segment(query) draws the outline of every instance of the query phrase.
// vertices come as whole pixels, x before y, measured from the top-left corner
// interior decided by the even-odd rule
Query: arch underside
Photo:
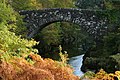
[[[63,9],[59,8],[61,9],[47,9],[39,10],[25,11],[21,11],[20,13],[21,15],[25,15],[24,21],[28,23],[27,28],[28,26],[29,31],[28,36],[28,38],[32,38],[36,34],[42,29],[48,25],[52,23],[59,22],[68,22],[73,23],[78,25],[85,31],[89,34],[93,36],[95,37],[93,38],[97,38],[99,36],[103,36],[107,31],[108,21],[107,17],[103,16],[99,16],[98,13],[101,14],[105,13],[105,11],[95,11],[89,10],[73,9]]]

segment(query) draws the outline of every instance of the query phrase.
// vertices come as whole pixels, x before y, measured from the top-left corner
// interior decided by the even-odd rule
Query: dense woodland
[[[91,6],[91,4],[95,3],[99,4],[100,0],[93,2],[96,0],[83,0],[83,2],[86,4],[82,5],[76,5],[75,7],[76,0],[0,0],[0,80],[81,80],[85,78],[92,80],[119,80],[120,78],[120,26],[119,22],[120,16],[119,17],[120,11],[120,1],[104,0],[104,8],[101,8],[108,11],[104,15],[108,17],[109,21],[108,33],[102,38],[99,46],[96,45],[97,42],[93,40],[94,39],[85,32],[83,32],[79,26],[71,23],[65,22],[58,22],[51,24],[46,27],[41,31],[32,39],[27,39],[27,26],[26,28],[27,23],[23,22],[24,16],[19,15],[19,11],[24,10],[37,10],[45,8],[78,8],[96,10],[100,10],[102,9],[98,7],[94,7],[97,5]],[[70,57],[75,55],[79,55],[81,54],[85,54],[83,63],[84,65],[82,68],[84,72],[86,72],[85,74],[81,79],[73,74],[73,70],[72,69],[67,63],[68,58],[66,57]],[[87,69],[91,69],[89,70],[96,69],[95,73],[93,72],[87,71]],[[78,0],[79,1],[82,3],[82,0]],[[66,53],[66,50],[68,54],[64,54]],[[100,71],[100,68],[104,68],[102,69]],[[92,67],[87,67],[87,66],[91,66]],[[90,3],[87,2],[92,2]]]

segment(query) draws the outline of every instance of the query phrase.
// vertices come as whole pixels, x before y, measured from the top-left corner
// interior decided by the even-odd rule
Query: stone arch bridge
[[[104,35],[105,33],[106,35],[108,20],[106,16],[102,16],[101,17],[102,13],[104,15],[104,13],[107,11],[100,10],[102,11],[98,10],[99,11],[95,10],[79,9],[73,8],[69,9],[59,8],[52,8],[54,9],[49,9],[35,10],[31,10],[23,11],[25,10],[20,11],[20,14],[25,16],[24,21],[28,23],[27,26],[29,32],[28,33],[28,38],[32,38],[36,34],[42,29],[46,26],[52,23],[57,22],[67,22],[74,23],[80,25],[81,28],[89,34],[91,35],[96,39],[100,36]]]

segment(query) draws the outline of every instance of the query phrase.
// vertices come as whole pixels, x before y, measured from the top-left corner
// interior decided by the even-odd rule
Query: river
[[[80,77],[84,74],[81,70],[82,63],[84,54],[82,55],[81,55],[73,57],[70,58],[69,63],[73,68],[74,69],[74,73],[76,76],[80,76]]]

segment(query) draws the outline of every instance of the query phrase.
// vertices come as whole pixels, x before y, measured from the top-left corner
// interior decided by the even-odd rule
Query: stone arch
[[[108,20],[107,17],[103,16],[99,16],[98,13],[105,13],[105,11],[89,10],[79,9],[73,8],[69,9],[59,8],[54,8],[52,9],[45,9],[39,10],[23,11],[25,10],[20,11],[21,16],[22,15],[25,15],[24,21],[28,23],[27,26],[29,30],[28,37],[28,38],[32,38],[36,34],[47,25],[55,22],[60,22],[65,21],[63,22],[68,22],[80,25],[80,27],[84,30],[89,34],[93,36],[95,37],[93,38],[97,38],[97,37],[102,35],[106,33],[107,29]]]

